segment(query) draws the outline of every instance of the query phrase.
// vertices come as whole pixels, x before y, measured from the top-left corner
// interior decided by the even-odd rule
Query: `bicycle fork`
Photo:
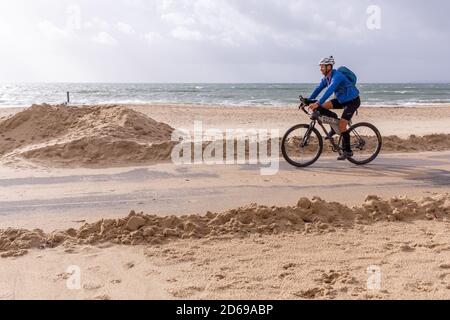
[[[303,148],[307,146],[309,141],[310,135],[314,127],[313,121],[310,125],[307,131],[304,136],[300,145],[301,148]]]

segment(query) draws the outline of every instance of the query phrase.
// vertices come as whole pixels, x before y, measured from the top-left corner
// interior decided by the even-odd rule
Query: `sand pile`
[[[68,107],[64,105],[51,105],[44,104],[32,106],[0,122],[0,161],[4,164],[13,164],[23,159],[51,166],[103,166],[128,165],[170,160],[172,149],[176,143],[169,140],[174,129],[166,124],[158,122],[141,113],[125,107],[116,105],[96,106]],[[450,150],[450,134],[435,134],[421,137],[411,136],[407,139],[402,139],[396,136],[383,137],[383,152],[404,152]],[[324,149],[324,153],[331,153],[330,149],[327,144]],[[203,149],[207,147],[210,143],[204,142]],[[249,147],[247,141],[246,148],[246,155]]]
[[[18,158],[23,158],[55,164],[82,166],[83,165],[114,165],[134,162],[162,160],[169,159],[173,144],[170,140],[173,129],[169,125],[157,122],[143,114],[133,110],[117,105],[70,107],[63,105],[44,105],[34,105],[0,123],[0,156],[11,159]]]
[[[430,135],[418,136],[412,135],[405,139],[397,136],[386,136],[382,137],[382,153],[399,153],[414,152],[437,151],[450,150],[450,134],[432,134]],[[366,142],[366,146],[365,150],[369,151],[374,150],[377,143],[376,137],[371,137],[363,136]],[[323,152],[326,154],[332,154],[331,145],[325,141]],[[289,151],[291,155],[295,154],[294,149],[296,145],[295,141],[294,141],[291,148],[288,144]],[[315,151],[315,149],[312,145],[310,151]]]
[[[381,153],[398,153],[417,152],[450,150],[450,134],[431,134],[433,135],[418,136],[412,135],[406,139],[401,138],[397,136],[387,136],[382,138],[382,148]],[[227,145],[234,145],[233,156],[235,160],[237,156],[237,139],[229,140],[223,139],[220,143],[214,142],[216,148],[222,147],[221,152],[225,160],[227,156]],[[292,156],[299,156],[298,149],[298,145],[301,139],[299,137],[290,141],[292,142],[287,145],[288,153]],[[376,147],[378,142],[375,137],[369,137],[365,137],[366,144],[363,153],[372,152]],[[250,158],[250,140],[248,137],[240,140],[240,145],[243,145],[244,151],[238,157],[242,157],[245,151],[245,160]],[[211,141],[204,141],[202,145],[203,156],[215,156],[215,151],[210,152],[217,149],[209,148]],[[266,141],[260,141],[258,146],[266,145],[266,152],[270,156],[273,139],[269,139]],[[323,151],[325,155],[337,154],[332,151],[331,144],[325,141]],[[309,146],[309,152],[316,152],[316,143]],[[190,149],[188,148],[185,150],[194,150],[194,144],[191,144]],[[282,140],[280,137],[278,140],[278,146],[281,146]],[[280,148],[278,157],[283,158]],[[355,152],[361,153],[361,150],[354,149]],[[190,160],[194,161],[193,153]],[[245,145],[241,144],[244,139]],[[188,142],[184,145],[188,146]]]
[[[328,202],[316,197],[311,200],[306,198],[301,198],[295,206],[279,207],[270,207],[254,204],[220,213],[209,212],[205,215],[165,216],[138,214],[133,211],[126,217],[121,219],[104,219],[90,224],[86,223],[78,229],[71,229],[44,234],[40,229],[31,231],[12,229],[0,230],[0,251],[3,257],[21,255],[26,253],[26,249],[35,248],[53,247],[63,244],[67,245],[76,244],[95,244],[105,242],[129,245],[146,244],[159,244],[174,239],[218,237],[228,235],[244,236],[250,234],[274,234],[282,232],[296,231],[308,233],[315,232],[331,232],[338,228],[349,228],[356,224],[367,224],[379,221],[411,221],[415,219],[448,219],[450,214],[450,194],[445,194],[414,200],[403,197],[396,197],[384,200],[376,196],[368,196],[362,205],[352,208],[336,202]]]
[[[450,149],[450,134],[430,134],[432,135],[419,136],[411,135],[406,139],[402,139],[396,136],[391,136],[383,137],[383,151],[396,152],[436,151],[446,150]]]

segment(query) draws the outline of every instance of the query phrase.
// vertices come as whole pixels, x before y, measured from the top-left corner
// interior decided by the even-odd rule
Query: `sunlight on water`
[[[299,94],[308,96],[314,88],[314,84],[121,84],[99,83],[94,84],[82,83],[26,83],[22,84],[0,84],[0,106],[28,106],[34,103],[61,103],[66,101],[66,92],[70,91],[72,104],[114,103],[182,103],[245,106],[249,105],[268,106],[290,105],[297,103]],[[358,84],[364,105],[374,105],[411,106],[427,104],[450,104],[450,84]]]

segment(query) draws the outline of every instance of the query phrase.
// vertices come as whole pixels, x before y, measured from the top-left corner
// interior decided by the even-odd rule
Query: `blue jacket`
[[[333,69],[330,77],[324,77],[316,88],[311,95],[309,99],[314,100],[322,92],[324,88],[329,87],[322,96],[319,101],[319,105],[323,105],[332,94],[335,93],[337,100],[341,103],[345,103],[350,101],[354,99],[360,95],[359,90],[350,81],[345,75],[337,70]]]

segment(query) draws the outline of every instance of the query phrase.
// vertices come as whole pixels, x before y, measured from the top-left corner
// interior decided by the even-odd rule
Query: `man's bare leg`
[[[331,101],[329,101],[325,102],[322,106],[323,108],[328,109],[328,110],[333,109],[333,105]]]
[[[341,119],[339,123],[339,129],[342,134],[344,132],[347,131],[347,128],[349,121],[345,120],[346,119]]]

